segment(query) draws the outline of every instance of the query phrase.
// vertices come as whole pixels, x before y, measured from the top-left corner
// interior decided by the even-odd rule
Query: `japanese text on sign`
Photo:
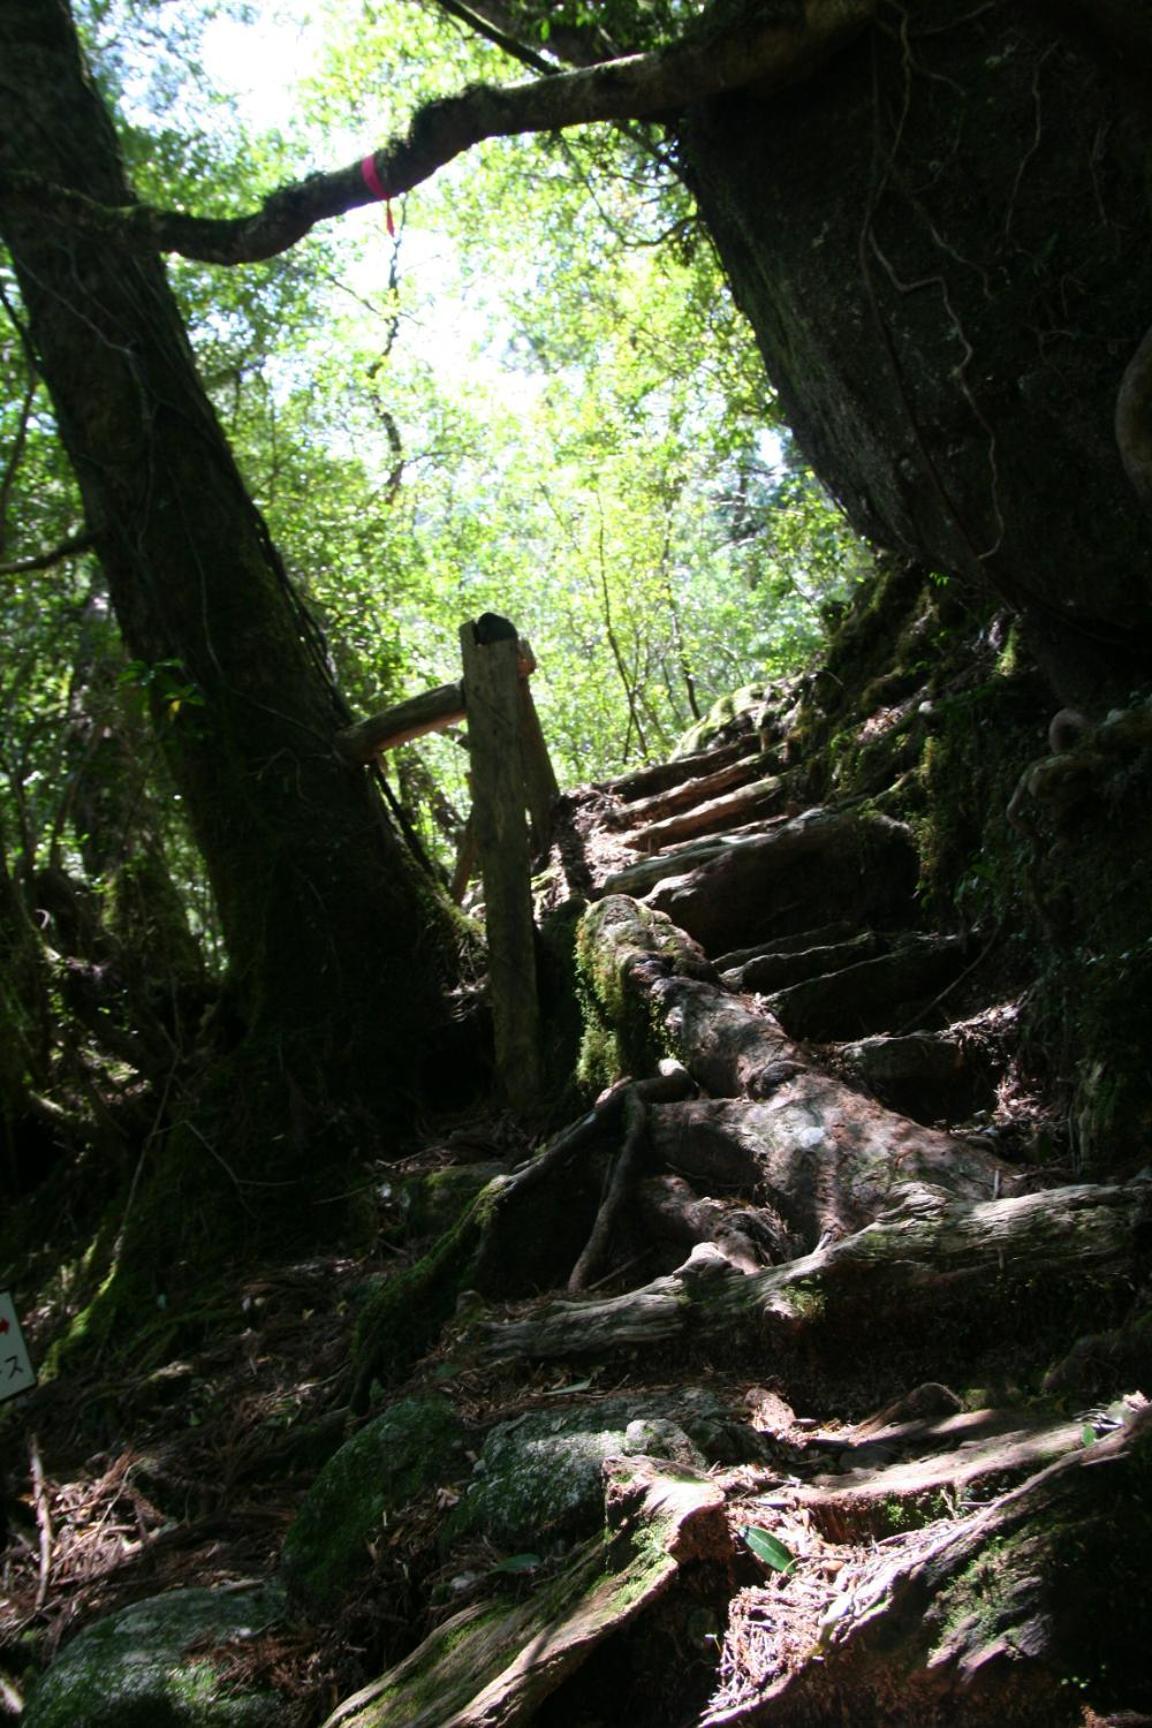
[[[36,1385],[36,1375],[31,1363],[10,1293],[0,1290],[0,1402],[27,1390]]]

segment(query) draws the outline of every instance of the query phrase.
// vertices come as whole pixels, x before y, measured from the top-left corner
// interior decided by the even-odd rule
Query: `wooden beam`
[[[474,823],[483,880],[498,1080],[511,1106],[519,1110],[532,1106],[539,1094],[539,1027],[528,835],[526,818],[518,644],[514,635],[478,643],[476,625],[467,621],[460,632],[467,703]]]
[[[352,762],[369,763],[382,751],[393,748],[430,732],[437,731],[464,720],[466,711],[464,693],[460,683],[450,683],[422,693],[353,726],[337,735],[337,748]]]
[[[777,776],[769,776],[718,797],[712,798],[655,822],[637,828],[621,836],[622,844],[630,849],[650,853],[658,853],[666,846],[710,834],[721,833],[777,811],[783,797],[783,781]]]

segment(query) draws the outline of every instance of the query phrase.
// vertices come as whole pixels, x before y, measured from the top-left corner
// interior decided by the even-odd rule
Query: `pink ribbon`
[[[384,202],[386,225],[389,236],[394,236],[395,231],[390,198],[377,170],[374,152],[363,157],[360,166],[361,175],[365,185],[375,199]]]

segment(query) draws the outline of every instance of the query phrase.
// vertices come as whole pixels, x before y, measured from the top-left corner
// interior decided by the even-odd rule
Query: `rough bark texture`
[[[1140,1266],[1152,1203],[1147,1184],[1122,1188],[1084,1186],[972,1205],[954,1201],[940,1188],[912,1183],[875,1222],[814,1253],[754,1275],[742,1275],[709,1245],[697,1249],[678,1271],[619,1297],[583,1303],[552,1301],[524,1319],[484,1329],[488,1354],[499,1359],[558,1359],[670,1346],[715,1357],[737,1353],[747,1374],[782,1373],[809,1397],[824,1374],[834,1373],[842,1395],[865,1384],[896,1388],[927,1372],[953,1372],[962,1360],[970,1366],[995,1349],[1006,1311],[1027,1314],[1031,1333],[1012,1340],[1022,1358],[1042,1359],[1052,1340],[1043,1328],[1046,1308],[1060,1334],[1084,1281],[1096,1280],[1093,1304],[1118,1296]],[[1057,1318],[1049,1306],[1056,1299],[1068,1309]]]
[[[687,173],[800,442],[864,534],[1024,602],[1067,699],[1090,698],[1108,674],[1130,677],[1132,661],[1147,670],[1152,524],[1136,503],[1112,434],[1117,387],[1148,325],[1152,288],[1147,182],[1148,86],[1080,36],[1056,34],[1048,8],[959,6],[932,0],[910,12],[892,9],[803,88],[767,97],[751,88],[700,105],[679,132]],[[1075,8],[1095,35],[1097,8]],[[1138,32],[1137,9],[1116,8]]]
[[[446,969],[446,926],[384,818],[371,785],[334,749],[334,733],[349,717],[326,675],[314,635],[244,487],[195,369],[160,262],[6,209],[2,228],[19,276],[35,359],[48,383],[128,651],[154,669],[172,663],[186,698],[174,709],[157,675],[154,718],[211,876],[239,988],[237,1000],[249,1025],[309,1034],[305,1064],[347,1045],[348,1029],[370,1026],[378,1080],[410,1074],[420,1039],[438,1017],[437,984]],[[0,161],[7,169],[35,160],[52,180],[109,203],[130,203],[112,128],[85,73],[64,4],[5,0],[0,10],[0,62],[5,112]]]
[[[648,901],[713,953],[758,935],[788,935],[808,929],[851,904],[859,918],[899,920],[907,911],[916,878],[917,860],[908,828],[885,817],[845,810],[813,809],[765,835],[725,849],[680,877],[667,874]]]

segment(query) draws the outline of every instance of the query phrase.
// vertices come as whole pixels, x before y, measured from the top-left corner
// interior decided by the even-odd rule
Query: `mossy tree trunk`
[[[418,1052],[440,1017],[440,988],[452,968],[449,918],[390,828],[370,781],[332,746],[349,717],[325,669],[321,647],[242,480],[195,368],[181,320],[161,263],[12,214],[2,226],[25,300],[28,346],[49,387],[128,652],[147,666],[154,722],[210,876],[232,965],[236,1000],[246,1032],[276,1048],[292,1082],[334,1064],[361,1095],[370,1084],[382,1095],[411,1082]],[[0,33],[5,112],[0,167],[36,163],[47,178],[114,205],[131,201],[112,124],[86,71],[65,0],[1,0]]]

